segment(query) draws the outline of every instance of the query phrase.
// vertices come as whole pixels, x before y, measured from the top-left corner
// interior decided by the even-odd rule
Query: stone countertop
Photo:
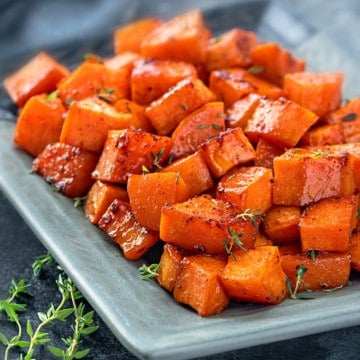
[[[61,48],[61,44],[65,42],[76,43],[76,37],[86,38],[89,32],[96,33],[102,32],[110,34],[119,22],[145,15],[151,11],[163,16],[169,12],[169,6],[174,13],[195,5],[206,8],[216,5],[216,1],[211,0],[175,2],[162,0],[157,2],[146,2],[124,1],[119,2],[103,1],[99,9],[93,7],[98,6],[95,1],[63,1],[61,6],[55,1],[34,1],[30,2],[3,0],[0,7],[0,79],[17,67],[31,52],[41,48],[55,49],[60,55],[69,56]],[[46,250],[6,198],[0,191],[0,298],[5,298],[12,279],[24,278],[31,285],[30,290],[33,296],[25,299],[28,306],[26,313],[33,322],[37,322],[37,312],[46,310],[51,302],[56,302],[59,298],[55,282],[58,272],[55,265],[47,266],[39,278],[33,276],[31,266],[36,257],[45,254]],[[303,20],[306,24],[305,35],[300,31],[297,36],[307,36],[307,30],[312,34],[319,32],[327,37],[325,41],[336,43],[337,50],[344,51],[352,62],[360,62],[360,2],[356,0],[280,0],[274,4],[280,8],[290,12],[301,26]],[[255,359],[265,359],[269,360],[282,359],[317,359],[345,359],[360,359],[360,325],[297,338],[205,357],[206,360]],[[131,360],[137,358],[120,344],[99,316],[95,313],[95,323],[100,326],[98,331],[84,339],[83,347],[92,349],[86,359],[122,359]],[[63,323],[57,323],[50,331],[51,338],[60,346],[63,333]],[[0,331],[8,336],[14,335],[14,324],[11,324],[0,314]],[[69,25],[66,29],[59,30],[60,19],[52,15],[61,11],[66,14]],[[37,355],[37,359],[53,359],[43,347]],[[93,40],[99,48],[108,50],[108,45],[102,43],[100,38],[93,36]],[[16,359],[18,354],[13,350],[9,359]],[[8,109],[15,110],[1,99],[0,107],[5,104]],[[0,359],[4,348],[0,345]],[[15,57],[18,63],[8,60]],[[225,0],[221,4],[233,3]],[[26,30],[32,28],[32,35]],[[85,43],[81,51],[87,47]],[[79,61],[74,57],[73,62]],[[295,42],[299,40],[295,35]],[[87,304],[88,310],[92,308]],[[311,41],[311,35],[307,41]]]

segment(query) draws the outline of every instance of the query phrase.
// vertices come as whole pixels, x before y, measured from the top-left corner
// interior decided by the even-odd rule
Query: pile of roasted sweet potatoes
[[[20,109],[13,142],[34,157],[32,169],[67,197],[85,199],[83,205],[86,216],[120,246],[125,258],[138,261],[154,244],[164,244],[155,276],[160,285],[172,294],[176,301],[191,306],[202,316],[219,313],[232,301],[276,304],[301,291],[331,289],[346,286],[352,269],[360,270],[359,192],[360,186],[360,98],[344,101],[342,94],[343,73],[312,73],[306,71],[306,63],[276,43],[261,42],[253,32],[236,27],[215,38],[206,26],[201,11],[193,10],[168,20],[146,18],[118,28],[114,34],[114,57],[102,59],[90,54],[77,68],[70,70],[43,51],[3,81],[10,96]]]

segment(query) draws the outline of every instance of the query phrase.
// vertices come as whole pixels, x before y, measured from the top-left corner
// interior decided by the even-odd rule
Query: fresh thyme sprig
[[[162,147],[156,154],[152,153],[151,152],[152,160],[153,160],[152,165],[156,168],[160,170],[162,169],[162,167],[159,163],[159,161],[161,157],[164,153],[164,149]]]
[[[263,218],[263,216],[260,212],[259,214],[260,209],[256,208],[254,209],[250,209],[246,208],[242,213],[236,215],[236,218],[239,218],[245,221],[250,221],[254,227],[257,227],[257,220],[260,220],[260,222]]]
[[[294,290],[292,288],[289,278],[286,278],[286,282],[288,290],[292,299],[297,299],[300,297],[297,296],[298,290],[299,292],[299,287],[301,284],[306,288],[305,284],[303,280],[303,276],[304,276],[307,270],[306,266],[300,265],[296,267],[296,280]],[[307,298],[300,298],[302,299],[309,299]]]
[[[155,263],[148,265],[144,264],[138,269],[139,271],[140,276],[142,280],[147,280],[158,276],[158,272],[157,271],[159,270],[160,264],[156,263]]]
[[[235,262],[236,258],[234,254],[233,251],[234,244],[240,248],[244,251],[248,251],[247,250],[244,246],[244,245],[240,239],[243,235],[243,233],[235,232],[237,231],[232,230],[230,226],[229,226],[227,230],[228,234],[230,238],[229,244],[226,238],[224,238],[223,243],[225,249],[227,254],[232,257],[232,258]]]

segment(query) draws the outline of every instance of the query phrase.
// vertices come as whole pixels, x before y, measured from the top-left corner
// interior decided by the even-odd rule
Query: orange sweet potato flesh
[[[260,166],[269,168],[273,169],[273,161],[275,157],[279,156],[284,153],[285,149],[262,137],[260,137],[256,145],[255,154],[254,165],[256,166]]]
[[[144,38],[161,24],[164,22],[161,19],[153,17],[147,17],[127,24],[115,29],[113,36],[114,50],[114,54],[120,54],[126,51],[131,51],[136,53],[140,53],[141,44]]]
[[[164,244],[162,254],[159,263],[158,275],[156,279],[162,287],[170,292],[174,291],[176,281],[181,271],[182,267],[182,262],[186,253],[184,250],[170,244]]]
[[[251,49],[251,55],[252,65],[260,70],[258,74],[259,77],[268,81],[280,87],[283,87],[285,75],[289,73],[300,72],[305,70],[306,64],[304,60],[295,57],[292,53],[275,43],[262,43],[255,46]]]
[[[216,197],[221,200],[230,203],[238,208],[242,213],[248,209],[255,211],[258,214],[263,214],[271,207],[272,203],[273,173],[271,169],[260,167],[250,166],[248,167],[240,167],[231,170],[222,177],[218,183]]]
[[[16,125],[13,137],[14,142],[20,147],[31,155],[35,157],[44,149],[46,145],[57,142],[59,141],[60,135],[64,120],[65,109],[60,99],[56,98],[51,100],[47,95],[43,94],[41,95],[35,95],[30,98],[20,112]]]
[[[179,173],[183,179],[187,186],[189,191],[189,197],[194,197],[192,196],[199,195],[213,188],[214,184],[211,174],[205,162],[199,152],[194,152],[194,153],[183,158],[179,159],[164,167],[161,171],[164,172],[172,172]]]
[[[135,217],[141,225],[152,230],[159,231],[161,211],[163,207],[187,200],[189,197],[189,191],[184,181],[179,173],[169,172],[157,172],[140,175],[134,174],[129,174],[127,185],[127,188],[130,204]]]
[[[360,232],[356,229],[350,238],[350,245],[349,250],[351,257],[351,268],[357,271],[360,271]]]
[[[264,233],[275,245],[279,245],[285,243],[296,241],[300,239],[300,234],[299,225],[301,217],[301,208],[298,206],[274,205],[263,215],[262,229]]]
[[[141,55],[147,58],[151,58],[173,60],[183,61],[191,63],[202,63],[205,61],[207,45],[210,33],[204,24],[204,20],[200,10],[196,9],[179,15],[165,22],[145,37],[142,42],[140,51]]]
[[[340,122],[339,124],[326,125],[322,125],[314,127],[306,131],[306,132],[302,137],[299,142],[299,146],[303,147],[310,146],[320,146],[329,145],[340,144],[345,142],[345,138],[343,128],[344,130],[343,126]]]
[[[235,248],[233,256],[229,256],[227,264],[219,275],[226,294],[233,299],[244,302],[251,302],[271,304],[277,304],[284,300],[288,294],[286,286],[286,276],[282,268],[281,263],[279,249],[275,246],[259,246],[259,247],[245,251]]]
[[[94,182],[91,175],[98,161],[98,155],[83,149],[67,144],[57,142],[57,143],[47,145],[43,151],[33,160],[32,170],[38,174],[51,184],[61,193],[66,196],[72,198],[85,196]]]
[[[110,130],[104,145],[99,161],[93,174],[94,179],[111,182],[126,183],[128,178],[129,174],[142,174],[144,168],[150,171],[155,170],[162,166],[169,156],[172,146],[172,142],[171,138],[133,129],[126,129],[122,130]]]
[[[227,109],[233,105],[236,101],[251,93],[255,93],[272,99],[276,99],[283,96],[284,94],[283,90],[279,87],[259,78],[242,68],[231,68],[227,69],[214,70],[210,73],[209,84],[210,89],[215,93],[219,100],[223,101],[225,105],[225,109]]]
[[[302,249],[304,252],[312,250],[335,252],[343,252],[348,251],[351,231],[355,228],[356,224],[357,214],[359,202],[359,198],[355,195],[352,195],[340,198],[327,198],[319,201],[308,206],[302,214],[301,219],[299,224]]]
[[[121,113],[117,112],[115,108],[104,101],[97,98],[86,98],[82,100],[72,102],[66,115],[59,141],[72,145],[94,152],[99,153],[102,151],[109,130],[127,129],[130,125],[132,120],[132,114]]]
[[[219,257],[214,257],[203,255],[194,255],[183,258],[182,269],[176,280],[173,294],[175,301],[191,306],[200,316],[205,317],[219,313],[227,307],[229,303],[229,299],[224,291],[219,278],[219,274],[226,263],[226,259]]]
[[[256,142],[262,137],[281,147],[290,148],[295,146],[307,130],[318,120],[318,116],[307,109],[285,98],[281,98],[276,100],[272,100],[262,99],[251,117],[248,121],[244,131],[247,136],[252,142]]]
[[[131,99],[135,102],[141,105],[149,105],[154,100],[161,96],[180,81],[186,78],[197,78],[197,71],[194,65],[186,62],[165,60],[148,59],[144,59],[136,62],[131,75]]]
[[[98,226],[107,233],[112,240],[119,245],[123,252],[124,258],[135,261],[139,259],[153,246],[159,241],[158,233],[145,228],[138,223],[133,214],[130,206],[127,202],[115,199],[102,216],[98,223]]]
[[[255,151],[252,145],[245,135],[242,129],[240,127],[232,129],[230,128],[222,133],[218,136],[210,139],[199,147],[199,152],[203,157],[213,175],[218,178],[237,165],[245,164],[254,159],[255,155]]]
[[[224,110],[224,106],[222,102],[210,102],[205,104],[182,119],[171,135],[173,142],[172,154],[177,158],[189,155],[198,149],[200,145],[207,141],[208,139],[220,134],[225,129]]]
[[[135,62],[141,58],[141,56],[137,53],[130,51],[126,51],[122,53],[108,58],[103,59],[103,63],[104,63],[106,67],[116,70],[118,70],[124,68],[128,70],[130,73],[133,70]]]
[[[312,258],[309,253],[302,253],[300,247],[295,244],[290,245],[284,245],[279,247],[281,255],[281,261],[283,269],[287,276],[291,284],[293,290],[295,287],[298,266],[302,266],[306,268],[306,272],[301,278],[298,288],[298,293],[307,290],[317,291],[335,289],[341,287],[346,286],[348,282],[350,273],[350,263],[351,259],[348,252],[318,252],[315,254],[315,258]]]
[[[229,245],[231,242],[230,233],[240,234],[242,244],[244,248],[250,248],[254,247],[257,229],[250,221],[244,220],[237,216],[239,212],[236,208],[219,200],[213,199],[204,195],[192,198],[184,202],[163,207],[160,221],[160,238],[166,242],[190,251],[215,255],[228,253],[224,244],[225,239]]]
[[[224,33],[217,37],[210,39],[207,49],[205,64],[208,71],[219,69],[234,67],[247,67],[251,65],[251,50],[257,43],[257,37],[255,33],[251,31],[246,31],[239,28],[234,28]]]
[[[59,82],[70,73],[69,71],[65,66],[61,64],[46,52],[42,51],[35,56],[14,73],[4,79],[4,87],[13,101],[15,103],[20,107],[22,107],[30,97],[44,93],[49,93],[55,90]]]
[[[169,135],[176,127],[184,117],[208,102],[216,100],[215,96],[203,82],[199,79],[191,79],[187,78],[178,82],[175,86],[168,90],[164,95],[150,103],[146,108],[146,114],[150,120],[153,126],[159,135]]]
[[[114,200],[117,199],[124,201],[128,201],[128,198],[126,189],[118,185],[104,182],[97,180],[92,186],[87,195],[84,205],[84,211],[87,217],[92,224],[97,224],[103,214]]]
[[[355,187],[353,163],[348,160],[348,156],[346,152],[332,153],[320,150],[309,150],[298,148],[294,148],[287,151],[274,159],[274,180],[273,203],[279,205],[286,205],[303,206],[327,197],[350,195],[354,193]]]
[[[284,79],[284,90],[288,98],[307,108],[316,114],[321,117],[338,108],[341,102],[342,96],[342,85],[344,77],[343,73],[323,73],[297,72],[299,73],[287,74]]]

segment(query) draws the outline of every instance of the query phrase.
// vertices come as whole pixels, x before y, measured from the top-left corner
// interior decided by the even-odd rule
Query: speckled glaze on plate
[[[349,286],[339,291],[317,294],[315,299],[307,301],[288,300],[277,306],[268,306],[245,304],[234,304],[219,315],[201,319],[193,310],[175,303],[170,295],[158,286],[155,281],[141,281],[137,269],[143,262],[130,262],[124,259],[119,249],[97,228],[89,223],[82,210],[73,206],[73,202],[56,192],[41,178],[29,173],[32,159],[12,143],[14,124],[5,114],[0,112],[0,185],[2,189],[44,245],[76,283],[83,294],[125,347],[141,359],[183,359],[202,356],[291,338],[348,326],[360,324],[360,276],[352,278]],[[355,82],[356,70],[355,64],[324,34],[315,33],[278,6],[265,2],[259,2],[263,7],[254,7],[254,3],[241,3],[234,7],[228,6],[220,10],[207,11],[205,15],[211,27],[218,31],[232,27],[240,19],[239,24],[257,31],[264,38],[278,40],[307,60],[311,70],[342,70],[347,74],[352,74],[352,87],[345,83],[344,94],[349,97],[358,94],[360,81]],[[285,24],[290,21],[296,28],[295,35],[280,38],[279,22]],[[236,8],[242,14],[237,17],[235,13]]]

